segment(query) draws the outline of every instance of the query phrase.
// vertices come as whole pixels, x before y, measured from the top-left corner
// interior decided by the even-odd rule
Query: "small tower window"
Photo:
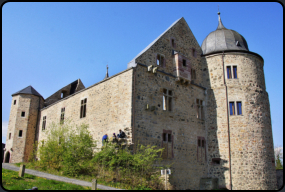
[[[163,133],[163,141],[167,141],[167,133]]]
[[[232,78],[231,71],[231,66],[227,66],[227,73],[228,79],[231,79]]]
[[[14,100],[14,105],[16,105],[16,100]]]
[[[237,102],[237,115],[242,115],[242,103],[241,102]]]
[[[174,39],[171,40],[172,44],[173,49],[175,47],[175,43]]]
[[[186,61],[187,60],[183,59],[183,66],[186,67]]]
[[[237,79],[237,66],[227,66],[227,78],[229,79],[233,79],[231,78]]]
[[[220,164],[220,160],[222,159],[218,158],[213,158],[212,161],[212,165],[219,165]]]
[[[25,117],[25,112],[23,110],[21,113],[21,117]]]
[[[196,99],[196,115],[198,119],[202,119],[203,121],[204,117],[203,104],[203,101],[198,99]]]
[[[9,141],[11,138],[11,133],[9,133]]]
[[[229,105],[230,111],[230,115],[235,115],[235,107],[234,102],[229,102],[230,106]]]
[[[22,137],[22,135],[23,131],[21,130],[19,130],[19,135],[17,136]]]
[[[192,56],[196,58],[196,52],[195,48],[192,48]]]
[[[237,77],[237,66],[233,66],[233,75],[236,80]]]

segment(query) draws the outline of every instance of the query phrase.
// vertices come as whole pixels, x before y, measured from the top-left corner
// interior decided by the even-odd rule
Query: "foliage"
[[[23,178],[18,176],[18,172],[4,169],[2,167],[2,187],[7,190],[21,190],[30,189],[35,186],[40,190],[44,189],[45,190],[90,190],[90,187],[85,187],[73,184],[52,180],[48,180],[45,178],[43,178],[35,176],[29,174],[25,174]]]
[[[283,169],[283,166],[280,159],[280,155],[278,153],[276,161],[276,169]]]
[[[46,131],[47,139],[39,144],[38,154],[40,159],[39,161],[33,161],[28,165],[42,171],[55,172],[58,174],[90,181],[92,178],[96,177],[98,183],[109,183],[108,185],[129,189],[140,189],[144,190],[151,189],[164,189],[163,184],[160,178],[160,170],[163,167],[153,166],[156,164],[160,164],[161,159],[160,156],[162,153],[163,149],[159,149],[155,146],[146,146],[138,144],[134,153],[125,145],[120,145],[116,143],[105,143],[101,150],[96,153],[95,151],[96,143],[88,130],[88,125],[84,124],[75,127],[74,129],[69,122],[65,120],[64,124],[58,124],[52,123]]]

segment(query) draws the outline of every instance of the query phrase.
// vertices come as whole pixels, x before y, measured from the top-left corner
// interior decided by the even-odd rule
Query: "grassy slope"
[[[29,174],[25,174],[23,178],[22,178],[18,176],[18,172],[4,169],[2,167],[2,186],[7,190],[21,190],[30,189],[35,186],[40,190],[90,190],[91,188],[63,182],[59,181],[52,180],[48,180],[48,179],[35,176]]]

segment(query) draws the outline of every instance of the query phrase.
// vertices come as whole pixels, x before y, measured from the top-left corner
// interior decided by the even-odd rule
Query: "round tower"
[[[35,135],[38,122],[39,109],[43,107],[44,101],[43,97],[31,86],[29,86],[13,94],[12,95],[12,101],[9,120],[6,142],[5,152],[3,162],[6,163],[10,163],[27,162],[32,151],[35,139]]]
[[[207,135],[208,147],[208,173],[210,177],[219,178],[219,186],[235,190],[261,189],[270,190],[276,189],[276,177],[274,161],[274,153],[269,102],[268,94],[266,91],[263,67],[264,63],[263,59],[260,55],[249,51],[247,43],[244,37],[235,31],[225,28],[218,12],[219,18],[218,27],[206,37],[202,44],[203,57],[206,59],[209,75],[209,85],[207,106],[208,110],[207,117],[208,137]]]

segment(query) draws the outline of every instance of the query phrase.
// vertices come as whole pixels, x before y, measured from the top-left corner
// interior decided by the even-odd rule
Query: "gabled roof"
[[[14,96],[20,94],[30,94],[42,97],[43,98],[31,85],[27,87],[11,95]]]
[[[181,18],[177,20],[169,27],[160,35],[152,42],[144,49],[134,58],[128,63],[128,67],[127,68],[135,67],[136,66],[135,62],[136,58],[137,58],[145,52],[154,44],[159,40],[161,36],[162,36],[171,28],[183,18],[182,16]]]

